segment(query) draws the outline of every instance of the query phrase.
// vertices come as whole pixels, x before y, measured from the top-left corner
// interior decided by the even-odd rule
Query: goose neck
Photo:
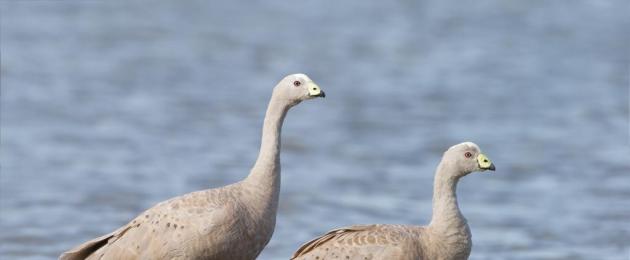
[[[435,229],[446,229],[466,225],[466,221],[461,213],[458,205],[456,191],[458,180],[460,175],[456,174],[457,168],[453,163],[443,160],[438,167],[435,176],[434,185],[432,218],[429,226]]]
[[[260,149],[258,157],[248,177],[246,178],[245,183],[249,185],[256,191],[269,193],[271,191],[271,195],[277,198],[280,182],[280,158],[281,136],[281,130],[284,119],[291,105],[282,99],[273,94],[266,112],[262,130],[262,135]]]

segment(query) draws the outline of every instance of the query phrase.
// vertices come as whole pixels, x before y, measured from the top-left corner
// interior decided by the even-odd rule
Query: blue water
[[[522,1],[345,1],[332,4],[319,1],[188,1],[0,1],[1,98],[0,255],[2,259],[52,259],[76,244],[113,230],[156,203],[181,194],[238,181],[246,175],[256,157],[263,114],[273,85],[287,73],[306,72],[327,92],[327,98],[304,103],[289,112],[283,132],[281,203],[275,235],[259,259],[286,259],[303,242],[330,229],[357,223],[388,223],[425,224],[429,221],[433,172],[444,149],[466,140],[476,141],[497,166],[497,174],[471,174],[458,185],[459,202],[473,233],[472,259],[628,259],[630,255],[630,139],[629,122],[630,6],[625,0]]]

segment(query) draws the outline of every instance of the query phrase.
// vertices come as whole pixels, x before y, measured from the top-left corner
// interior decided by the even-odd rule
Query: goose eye
[[[471,158],[472,157],[472,153],[470,152],[466,152],[465,155],[466,158]]]
[[[301,85],[301,82],[299,81],[294,81],[293,84],[296,88],[297,87]]]

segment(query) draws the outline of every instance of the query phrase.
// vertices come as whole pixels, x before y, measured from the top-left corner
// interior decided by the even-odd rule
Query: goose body
[[[65,253],[60,259],[215,259],[219,256],[231,259],[254,259],[271,238],[275,224],[275,213],[273,207],[266,211],[251,210],[244,197],[244,188],[241,182],[215,189],[194,192],[162,202],[147,210],[127,224],[113,232],[85,243],[74,249]]]
[[[456,194],[456,186],[459,179],[473,171],[494,170],[494,165],[480,151],[477,145],[468,142],[450,147],[444,155],[435,174],[433,202],[433,216],[430,224],[426,226],[400,225],[357,225],[333,230],[302,245],[293,255],[291,259],[298,259],[302,260],[349,259],[363,260],[374,259],[419,260],[467,260],[472,248],[472,236],[466,220],[459,210]]]
[[[305,74],[294,74],[286,77],[275,86],[264,120],[261,145],[258,159],[246,179],[228,186],[189,193],[157,204],[144,212],[128,223],[115,231],[84,243],[60,255],[61,260],[95,259],[239,259],[247,260],[255,259],[269,241],[275,227],[280,187],[280,136],[282,124],[289,109],[304,100],[325,95]]]

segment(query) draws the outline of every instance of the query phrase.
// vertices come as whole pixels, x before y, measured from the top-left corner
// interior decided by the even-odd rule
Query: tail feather
[[[129,226],[125,226],[115,231],[97,238],[93,239],[82,244],[70,250],[63,253],[59,258],[59,260],[83,260],[88,258],[91,254],[109,243],[111,238],[115,237],[119,237],[126,232],[129,228]]]

